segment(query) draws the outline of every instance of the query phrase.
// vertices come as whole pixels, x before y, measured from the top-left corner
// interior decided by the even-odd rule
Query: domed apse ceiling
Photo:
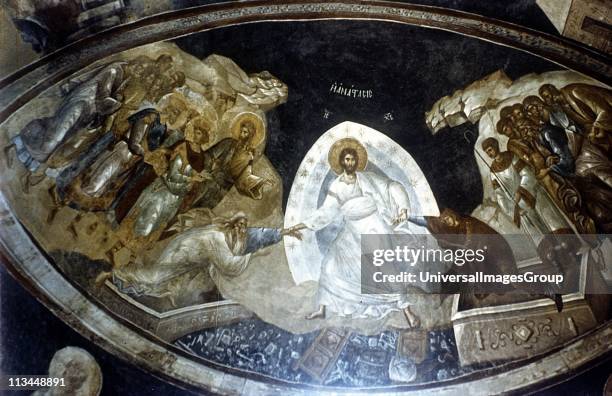
[[[219,393],[369,391],[385,393],[435,389],[442,393],[467,389],[485,394],[531,389],[565,379],[587,364],[603,359],[609,347],[609,273],[601,270],[610,256],[610,130],[609,63],[599,55],[566,42],[474,16],[415,7],[299,8],[296,3],[264,13],[247,5],[177,13],[100,34],[34,63],[0,84],[1,110],[3,227],[0,232],[8,270],[64,321],[105,349],[182,387]],[[497,258],[490,258],[485,268],[457,266],[468,271],[562,275],[566,282],[553,288],[442,291],[425,284],[376,294],[364,290],[363,237],[367,234],[385,234],[404,242],[420,236],[448,252],[479,248],[478,235],[495,237]],[[422,260],[402,273],[433,271],[457,275],[457,267]]]

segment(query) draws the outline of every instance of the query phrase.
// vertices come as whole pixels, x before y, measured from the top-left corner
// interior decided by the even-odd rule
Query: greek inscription
[[[333,94],[355,98],[359,98],[370,99],[373,97],[373,91],[370,89],[363,89],[357,88],[353,85],[345,85],[342,83],[338,83],[334,81],[330,86],[329,92]]]

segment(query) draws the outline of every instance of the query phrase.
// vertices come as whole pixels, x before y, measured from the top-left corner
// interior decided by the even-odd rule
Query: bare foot
[[[409,328],[418,328],[420,325],[420,319],[411,311],[409,307],[406,307],[403,311],[407,321]]]
[[[305,316],[305,319],[309,320],[321,318],[325,318],[325,306],[321,305],[320,305],[318,310],[315,311]]]

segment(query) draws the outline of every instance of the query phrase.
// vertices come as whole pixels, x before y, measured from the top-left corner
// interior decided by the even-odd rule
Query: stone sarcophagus
[[[493,363],[529,358],[558,347],[564,343],[593,329],[604,319],[609,309],[609,296],[604,294],[588,294],[595,291],[602,280],[599,271],[599,264],[596,260],[597,255],[591,252],[581,255],[578,283],[579,292],[563,295],[564,308],[559,313],[552,299],[542,298],[500,305],[472,308],[463,303],[459,294],[454,296],[452,315],[452,320],[460,361],[463,366],[476,364]]]

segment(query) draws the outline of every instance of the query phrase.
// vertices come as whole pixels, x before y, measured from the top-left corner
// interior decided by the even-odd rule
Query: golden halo
[[[339,157],[343,149],[348,148],[354,149],[357,153],[358,159],[356,169],[358,171],[363,171],[367,165],[368,155],[364,146],[357,140],[353,138],[344,138],[335,142],[331,147],[328,153],[328,161],[333,171],[337,174],[343,173],[343,169],[340,163],[340,159]]]
[[[265,125],[263,120],[260,116],[255,113],[251,112],[244,112],[239,114],[232,120],[230,128],[231,136],[235,139],[239,139],[240,127],[244,121],[248,121],[252,122],[255,127],[255,132],[251,139],[251,147],[255,148],[265,141]]]
[[[215,141],[217,136],[216,123],[212,120],[205,116],[198,116],[191,119],[185,126],[185,134],[189,133],[196,127],[207,131],[206,142],[199,142],[203,145],[209,146]]]
[[[191,109],[197,111],[196,106],[187,99],[183,94],[177,92],[173,92],[165,95],[157,102],[162,111],[166,110],[168,107],[172,106],[178,108],[182,110]]]

